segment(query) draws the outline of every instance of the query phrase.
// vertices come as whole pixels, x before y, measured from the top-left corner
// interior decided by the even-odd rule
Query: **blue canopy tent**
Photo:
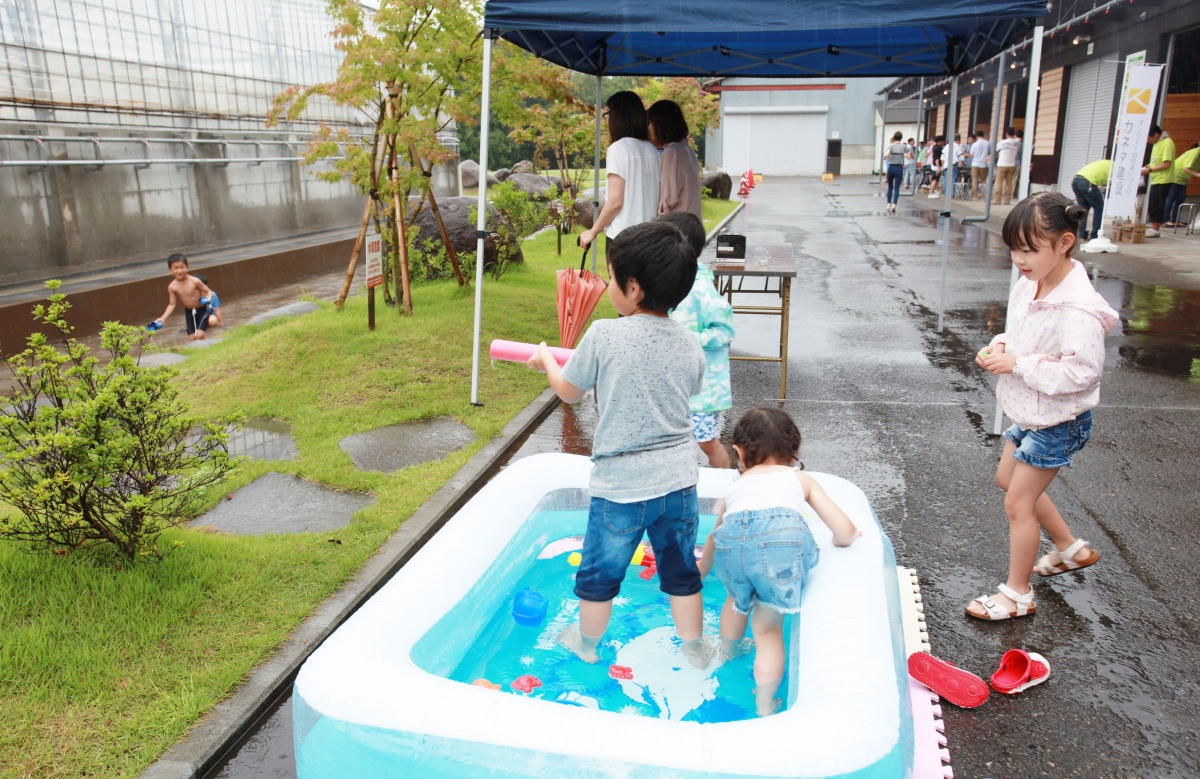
[[[945,0],[910,4],[865,0],[611,0],[605,3],[583,3],[578,0],[488,0],[484,20],[484,74],[479,166],[486,172],[490,98],[491,47],[494,39],[504,39],[550,62],[597,77],[596,188],[599,192],[600,80],[604,75],[784,78],[954,76],[1002,52],[1027,34],[1045,12],[1045,0]],[[487,184],[481,175],[477,228],[476,289],[471,403],[477,404]],[[953,127],[958,81],[953,77],[949,121]],[[1034,46],[1040,51],[1040,24]],[[1037,83],[1037,69],[1031,70],[1031,83]]]

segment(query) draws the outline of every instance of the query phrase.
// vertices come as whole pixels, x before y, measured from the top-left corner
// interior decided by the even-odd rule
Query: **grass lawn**
[[[300,454],[296,462],[249,462],[208,500],[209,505],[268,471],[288,472],[333,488],[374,494],[378,499],[338,532],[244,538],[181,528],[164,533],[164,544],[184,543],[163,562],[118,569],[109,558],[83,554],[65,558],[24,554],[9,542],[0,547],[0,777],[137,776],[224,696],[330,593],[347,580],[402,522],[545,387],[545,377],[512,364],[481,362],[480,409],[469,405],[473,289],[433,282],[414,288],[414,317],[402,318],[380,305],[375,333],[367,331],[365,297],[350,298],[341,313],[328,304],[310,315],[231,329],[220,343],[190,353],[176,382],[193,412],[204,416],[236,413],[290,421]],[[553,270],[570,265],[575,249],[558,258],[552,232],[524,243],[526,263],[484,283],[483,338],[558,343]],[[358,471],[336,442],[347,435],[405,421],[451,415],[473,428],[481,440],[443,460],[387,474]],[[737,205],[728,201],[705,201],[706,227],[710,229]],[[596,316],[616,315],[603,300]]]

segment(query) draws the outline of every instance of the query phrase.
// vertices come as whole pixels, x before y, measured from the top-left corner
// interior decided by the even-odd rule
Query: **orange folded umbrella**
[[[560,345],[565,348],[573,348],[608,284],[597,275],[586,268],[587,249],[585,249],[579,270],[572,267],[556,271],[557,289],[557,307],[560,325]]]

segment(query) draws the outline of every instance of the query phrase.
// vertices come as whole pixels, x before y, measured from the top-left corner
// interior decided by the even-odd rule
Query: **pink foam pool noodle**
[[[538,345],[497,339],[491,342],[489,354],[492,359],[525,363],[536,351]],[[564,365],[573,353],[573,349],[568,349],[556,347],[548,347],[552,355],[560,367]]]

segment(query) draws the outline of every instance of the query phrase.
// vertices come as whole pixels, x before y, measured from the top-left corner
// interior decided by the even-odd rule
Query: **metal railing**
[[[94,136],[60,136],[12,135],[0,134],[0,141],[14,141],[36,144],[39,156],[37,160],[0,160],[0,167],[44,169],[50,167],[83,167],[94,171],[107,166],[133,166],[138,169],[157,164],[212,165],[223,167],[232,163],[261,164],[265,162],[298,162],[306,159],[294,151],[296,142],[281,139],[261,140],[204,139]],[[50,159],[46,151],[47,142],[75,143],[90,144],[95,155],[89,159]],[[106,159],[103,155],[103,146],[107,144],[140,144],[143,148],[143,156],[139,158]],[[189,152],[189,156],[176,158],[155,158],[150,155],[150,144],[170,144],[181,145]],[[221,147],[221,157],[196,157],[195,146],[212,145]],[[263,156],[263,146],[283,146],[294,153],[289,156]],[[252,146],[256,149],[253,157],[229,156],[230,146]],[[325,158],[330,161],[344,159],[343,155]]]

